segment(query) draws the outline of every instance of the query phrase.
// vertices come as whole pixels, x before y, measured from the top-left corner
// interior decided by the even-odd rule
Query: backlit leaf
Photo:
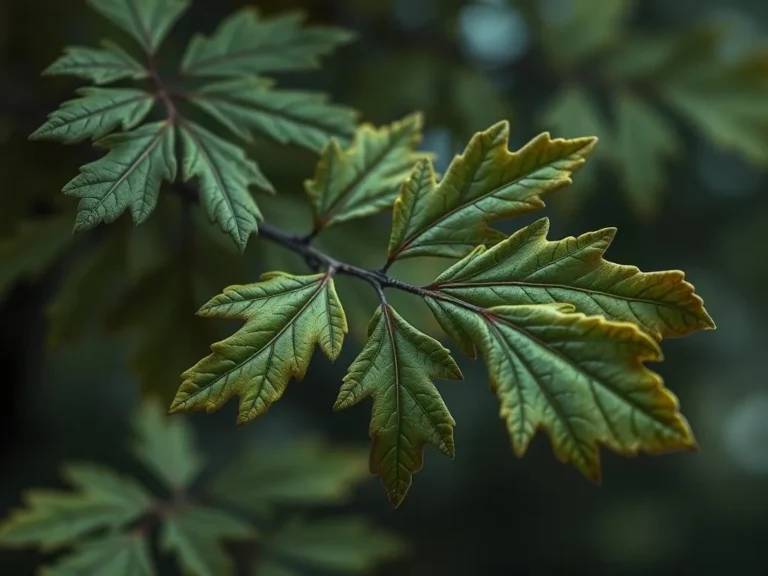
[[[26,493],[26,507],[16,511],[0,526],[0,544],[16,546],[37,545],[50,548],[67,544],[96,529],[123,525],[144,514],[151,503],[149,495],[133,480],[119,476],[104,468],[83,465],[67,467],[65,474],[71,484],[78,488],[80,492],[70,492],[31,490]]]
[[[295,520],[288,523],[268,541],[267,550],[272,553],[303,566],[310,568],[348,574],[367,574],[374,570],[382,562],[396,558],[402,554],[404,547],[399,539],[362,518],[356,517],[340,517],[306,522]]]
[[[153,95],[142,90],[123,88],[84,88],[77,91],[81,97],[64,103],[59,109],[49,115],[47,122],[31,135],[30,139],[40,139],[59,140],[65,143],[75,143],[90,138],[97,139],[105,136],[121,124],[123,130],[129,130],[137,126],[148,114],[154,103]]]
[[[255,539],[257,535],[249,524],[223,511],[199,506],[190,506],[168,516],[163,523],[161,541],[163,549],[173,551],[189,576],[220,576],[233,573],[233,564],[228,554],[223,547],[224,542],[232,540],[248,540]]]
[[[522,457],[539,427],[549,435],[557,459],[572,464],[594,482],[600,480],[600,444],[625,456],[642,451],[652,453],[697,449],[687,423],[678,410],[677,398],[663,386],[662,378],[644,366],[644,362],[662,360],[657,342],[630,323],[606,321],[602,316],[584,316],[568,304],[525,305],[478,308],[439,293],[427,302],[452,338],[458,333],[463,341],[469,339],[482,351],[489,373],[491,385],[501,404],[501,416],[506,422],[515,453]]]
[[[251,234],[256,233],[262,216],[249,190],[249,186],[257,186],[263,190],[273,191],[272,187],[255,162],[248,159],[243,150],[195,123],[185,121],[181,126],[179,131],[184,151],[182,166],[182,177],[185,181],[198,177],[201,202],[211,222],[216,222],[222,230],[230,235],[239,249],[243,251]]]
[[[634,322],[656,338],[683,336],[695,331],[714,327],[714,323],[705,310],[702,302],[681,271],[643,273],[637,267],[615,264],[603,258],[615,235],[617,229],[609,228],[557,241],[546,240],[550,222],[545,218],[537,221],[488,250],[481,247],[443,273],[430,288],[483,308],[505,305],[568,303],[587,315],[602,315],[611,320]]]
[[[192,431],[188,422],[182,419],[169,417],[159,403],[152,401],[145,401],[135,416],[133,424],[138,436],[132,450],[139,460],[171,489],[180,490],[189,485],[199,473],[203,464],[202,458],[195,445]]]
[[[71,75],[86,79],[98,84],[105,84],[124,79],[140,79],[148,77],[148,72],[142,64],[138,62],[120,47],[112,42],[104,41],[101,48],[96,48],[76,46],[66,48],[65,53],[45,70],[41,75]]]
[[[402,502],[412,482],[412,475],[423,467],[423,444],[430,443],[449,457],[454,457],[453,430],[455,423],[432,381],[434,379],[462,379],[462,374],[447,350],[437,341],[413,328],[388,305],[382,305],[374,315],[369,326],[369,340],[361,353],[349,368],[333,410],[347,409],[368,397],[373,397],[372,417],[369,432],[373,442],[370,459],[370,472],[380,475],[391,503],[396,507]]]
[[[215,411],[234,396],[240,397],[238,424],[242,425],[262,415],[283,393],[291,378],[303,379],[317,343],[331,361],[338,357],[347,328],[345,314],[337,297],[331,273],[303,276],[275,272],[263,275],[260,283],[243,286],[232,286],[203,306],[199,315],[245,321],[245,325],[235,334],[211,346],[212,353],[182,375],[183,382],[171,406],[172,413],[198,410]]]
[[[585,158],[595,146],[596,138],[582,138],[570,140],[551,139],[548,133],[542,133],[514,154],[508,150],[509,126],[506,120],[473,137],[463,154],[455,157],[441,181],[437,184],[433,166],[427,161],[419,162],[395,203],[392,234],[389,245],[389,262],[403,258],[421,256],[463,257],[479,244],[494,244],[504,238],[503,234],[488,227],[489,222],[533,212],[545,206],[540,196],[569,184],[571,175],[583,165]]]
[[[20,280],[37,280],[53,263],[56,258],[72,241],[70,217],[66,216],[52,216],[31,220],[23,221],[9,237],[0,237],[0,299]]]
[[[89,5],[98,12],[128,33],[139,42],[145,51],[150,54],[154,53],[160,45],[171,28],[187,9],[189,5],[188,0],[87,0]]]
[[[655,110],[641,100],[629,94],[620,94],[617,98],[616,108],[617,128],[615,156],[623,182],[636,213],[646,218],[654,216],[658,211],[660,200],[660,194],[666,183],[666,163],[680,151],[681,146],[675,131]]]
[[[282,144],[295,144],[314,151],[320,151],[332,136],[347,141],[354,132],[356,113],[352,109],[327,103],[327,95],[317,92],[291,91],[273,89],[273,80],[257,78],[241,78],[210,83],[184,95],[239,137],[252,142],[255,133],[266,135]]]
[[[153,576],[155,572],[149,547],[147,543],[140,534],[127,534],[110,536],[88,542],[77,547],[74,552],[64,557],[57,563],[41,572],[42,576]]]
[[[167,121],[144,125],[132,132],[115,134],[97,141],[96,145],[110,150],[106,156],[81,168],[81,173],[64,187],[63,193],[81,198],[75,226],[76,232],[93,228],[101,222],[112,222],[119,217],[126,208],[130,208],[133,220],[137,224],[144,222],[156,207],[161,183],[164,179],[172,181],[176,175],[175,139],[173,126]]]
[[[354,140],[348,148],[343,148],[336,140],[332,140],[324,149],[313,179],[305,182],[305,187],[314,211],[315,225],[317,229],[373,214],[392,205],[399,192],[401,183],[408,176],[416,162],[431,156],[414,150],[421,141],[422,118],[420,114],[414,114],[388,126],[378,128],[365,124],[357,129]]]
[[[310,441],[275,447],[250,449],[242,456],[238,458],[215,478],[211,491],[216,498],[261,515],[269,514],[273,507],[283,505],[308,505],[341,503],[348,498],[353,487],[368,476],[367,471],[365,453],[355,450],[332,448],[315,441]]]
[[[320,58],[332,52],[336,47],[350,42],[354,37],[352,33],[337,28],[316,26],[303,26],[304,17],[301,13],[289,12],[273,17],[262,17],[255,8],[246,8],[234,14],[221,23],[213,35],[209,38],[198,35],[193,38],[183,58],[182,70],[185,74],[219,76],[245,76],[267,72],[290,71],[314,68],[318,66]]]

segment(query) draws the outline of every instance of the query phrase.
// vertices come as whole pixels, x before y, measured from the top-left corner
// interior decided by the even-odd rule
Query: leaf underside
[[[262,276],[262,282],[245,286],[232,286],[202,307],[199,315],[245,321],[245,325],[234,335],[211,346],[212,353],[182,375],[183,382],[171,406],[171,412],[183,412],[195,410],[215,411],[235,395],[241,397],[237,424],[242,425],[262,415],[283,393],[291,378],[302,379],[308,367],[315,344],[319,345],[330,360],[338,358],[347,328],[346,317],[337,296],[330,273],[307,276],[298,276],[282,273],[269,273]]]
[[[423,467],[423,444],[431,444],[450,457],[454,456],[453,430],[455,423],[433,383],[433,379],[462,379],[462,374],[447,350],[435,340],[412,327],[388,305],[382,305],[372,319],[369,328],[369,340],[361,353],[349,368],[334,406],[335,411],[348,408],[368,397],[374,398],[369,432],[373,442],[370,459],[370,472],[380,475],[391,503],[396,507],[402,502],[411,484],[413,474]]]

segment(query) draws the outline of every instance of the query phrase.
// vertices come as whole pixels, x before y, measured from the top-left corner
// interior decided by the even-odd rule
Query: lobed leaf
[[[79,489],[80,493],[31,490],[26,493],[26,507],[13,513],[0,527],[0,542],[4,545],[22,546],[35,545],[52,548],[68,544],[96,529],[123,525],[145,513],[151,503],[150,495],[134,481],[116,474],[105,468],[81,465],[67,467],[65,474],[73,485]]]
[[[548,133],[541,134],[517,152],[508,152],[509,125],[505,120],[473,137],[463,154],[455,157],[441,181],[437,184],[433,166],[427,161],[420,162],[404,185],[395,203],[388,261],[417,256],[463,257],[479,244],[495,244],[504,238],[503,234],[488,227],[489,222],[533,212],[544,206],[541,195],[571,183],[570,175],[577,171],[596,144],[596,138],[582,138],[570,140],[551,139]]]
[[[153,95],[142,90],[123,88],[83,88],[76,92],[82,97],[64,102],[60,108],[49,115],[46,123],[35,131],[29,138],[40,140],[59,140],[65,143],[76,143],[89,138],[98,139],[104,137],[120,125],[124,131],[131,130],[140,124],[153,107],[155,100]]]
[[[316,229],[371,215],[392,205],[398,194],[401,183],[408,175],[419,160],[429,158],[430,155],[414,151],[421,141],[422,115],[412,114],[402,120],[378,129],[368,124],[361,125],[355,133],[354,142],[347,148],[343,148],[335,139],[328,143],[323,151],[313,179],[305,182],[305,188],[313,208]]]
[[[295,276],[280,272],[264,274],[260,283],[243,286],[232,286],[206,304],[198,313],[203,316],[242,320],[246,323],[236,334],[211,346],[212,353],[182,375],[183,382],[171,406],[171,412],[185,412],[195,410],[215,411],[235,395],[241,397],[237,424],[242,425],[262,415],[283,393],[291,378],[302,379],[308,367],[315,345],[319,344],[326,356],[332,360],[338,358],[347,328],[346,317],[336,294],[331,272],[307,276]]]
[[[249,524],[221,510],[198,506],[189,506],[168,516],[162,525],[161,544],[163,549],[175,552],[186,573],[192,576],[217,576],[233,573],[233,564],[229,556],[223,548],[222,543],[229,540],[251,540],[256,538],[257,534]]]
[[[373,441],[370,459],[370,472],[380,475],[392,505],[397,506],[402,502],[412,482],[412,475],[423,467],[423,444],[430,443],[452,459],[454,455],[453,430],[455,423],[433,383],[433,379],[462,379],[461,372],[448,351],[440,343],[411,326],[388,305],[383,304],[374,315],[369,326],[369,341],[349,369],[334,406],[334,410],[342,410],[357,404],[369,396],[374,399],[369,433]]]
[[[137,435],[137,439],[133,446],[133,452],[140,461],[172,490],[183,490],[196,478],[203,466],[203,458],[195,445],[192,431],[188,422],[184,420],[170,418],[156,401],[145,401],[134,418],[133,425]]]
[[[650,217],[656,214],[660,201],[659,195],[666,183],[665,165],[668,160],[678,155],[681,149],[681,144],[674,130],[655,110],[636,97],[622,93],[617,96],[616,103],[617,128],[615,157],[623,182],[633,206],[638,214],[645,217]]]
[[[182,72],[191,75],[226,76],[246,76],[268,72],[278,72],[311,69],[318,66],[320,58],[332,52],[336,47],[350,42],[355,37],[352,33],[337,28],[316,26],[303,26],[304,16],[298,12],[289,12],[273,17],[262,17],[255,8],[247,8],[237,12],[222,22],[210,39],[197,34],[191,41],[183,58]]]
[[[482,246],[447,270],[428,288],[482,308],[511,305],[568,303],[587,315],[603,315],[609,320],[633,322],[656,338],[683,336],[695,331],[714,328],[714,323],[704,308],[703,303],[681,271],[641,272],[637,267],[616,264],[603,258],[615,235],[617,229],[609,228],[557,241],[548,241],[549,221],[545,217],[522,229],[507,239],[488,250]]]
[[[94,9],[133,37],[148,54],[154,54],[172,27],[176,22],[189,7],[189,0],[87,0],[89,5]]]
[[[152,561],[150,549],[148,544],[141,534],[125,534],[123,535],[111,535],[79,545],[74,552],[64,557],[54,565],[42,570],[42,576],[85,576],[89,575],[108,576],[152,576],[156,574]]]
[[[400,556],[404,550],[404,545],[399,539],[362,518],[356,517],[338,517],[307,522],[298,520],[293,520],[280,529],[269,541],[267,549],[280,557],[314,569],[349,574],[367,574],[377,568],[380,563]]]
[[[210,83],[186,94],[187,98],[245,141],[254,140],[254,132],[266,135],[282,144],[296,144],[313,151],[320,151],[332,137],[347,141],[354,132],[356,112],[350,108],[329,104],[325,94],[316,92],[273,90],[274,81],[266,79],[249,77]]]
[[[260,515],[268,515],[275,506],[288,505],[304,506],[326,504],[336,504],[346,501],[352,489],[367,476],[364,453],[357,450],[334,449],[315,441],[305,441],[274,449],[258,448],[250,449],[217,476],[211,487],[211,494],[220,500]]]
[[[249,160],[241,148],[232,144],[196,123],[184,121],[179,130],[184,153],[182,164],[182,178],[186,181],[198,177],[200,183],[199,190],[202,204],[211,222],[216,222],[224,233],[228,233],[240,250],[244,251],[250,234],[258,232],[258,223],[263,217],[249,191],[249,186],[257,186],[263,190],[273,191],[272,186],[263,174],[257,164]]]
[[[481,308],[438,293],[427,301],[438,320],[452,338],[458,338],[463,348],[469,341],[481,349],[488,367],[492,390],[497,394],[516,455],[522,456],[539,428],[549,435],[557,459],[572,464],[587,477],[600,482],[599,444],[624,455],[633,455],[641,450],[652,453],[697,449],[695,441],[686,421],[679,412],[676,397],[663,386],[662,378],[643,365],[647,361],[659,361],[662,356],[657,343],[631,323],[607,321],[601,316],[584,316],[568,304],[523,305]]]
[[[105,84],[124,79],[131,79],[136,80],[146,78],[149,74],[145,67],[119,46],[109,41],[103,41],[100,48],[96,48],[75,46],[66,48],[65,53],[45,70],[41,75],[71,75],[86,79],[98,84]]]
[[[90,229],[102,222],[114,222],[126,208],[130,208],[134,223],[139,224],[147,219],[156,206],[162,180],[172,181],[176,177],[175,132],[170,122],[164,121],[145,125],[131,132],[111,135],[98,141],[96,145],[110,150],[106,156],[81,168],[81,174],[64,186],[63,193],[81,198],[74,232]]]

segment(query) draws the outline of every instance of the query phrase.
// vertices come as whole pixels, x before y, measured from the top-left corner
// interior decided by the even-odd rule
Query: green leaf
[[[166,121],[145,125],[131,132],[110,135],[96,142],[96,146],[109,149],[109,153],[105,157],[81,167],[81,173],[67,184],[63,190],[65,194],[81,198],[75,226],[75,232],[91,229],[101,222],[110,223],[117,219],[125,209],[130,207],[134,223],[139,224],[144,222],[155,208],[163,179],[171,181],[175,178],[177,168],[174,150],[175,142],[174,130],[171,123]]]
[[[768,100],[765,95],[768,82],[766,76],[755,76],[749,69],[731,68],[708,60],[670,74],[660,86],[660,92],[665,101],[674,108],[707,137],[720,146],[736,151],[760,166],[768,163]]]
[[[143,65],[135,60],[119,46],[111,42],[104,41],[101,48],[96,48],[75,46],[66,48],[65,53],[45,70],[41,73],[46,76],[61,75],[70,75],[86,79],[98,84],[105,84],[124,79],[131,79],[136,80],[146,78],[149,74]]]
[[[267,549],[281,557],[315,569],[324,570],[348,574],[366,574],[372,572],[382,562],[396,558],[401,555],[404,549],[402,542],[391,534],[373,525],[365,519],[357,517],[341,517],[307,522],[296,520],[288,523],[269,540]]]
[[[478,308],[438,292],[427,301],[438,319],[452,338],[459,334],[463,347],[468,339],[481,349],[488,368],[492,390],[497,394],[516,455],[522,456],[538,429],[543,429],[550,438],[556,457],[563,462],[571,463],[586,476],[596,482],[600,481],[599,444],[624,455],[633,455],[641,450],[651,453],[696,449],[696,444],[686,421],[679,412],[676,397],[663,386],[662,378],[643,365],[647,361],[659,361],[663,357],[657,343],[632,323],[607,321],[601,316],[584,316],[568,304],[525,305]]]
[[[618,265],[602,258],[617,232],[614,227],[556,241],[548,241],[549,219],[543,218],[524,228],[489,250],[482,246],[439,276],[430,288],[482,308],[509,305],[564,303],[572,304],[581,312],[590,315],[602,315],[610,320],[634,322],[654,337],[680,337],[695,331],[714,328],[714,323],[704,308],[703,302],[680,270],[644,273],[634,266]]]
[[[549,53],[561,66],[566,67],[577,64],[599,52],[606,50],[622,39],[622,28],[634,3],[630,0],[570,0],[570,10],[564,10],[567,14],[566,18],[552,16],[546,20],[550,23],[543,32],[543,38]]]
[[[193,314],[197,308],[195,286],[197,280],[194,267],[197,261],[192,261],[193,255],[186,249],[182,254],[163,261],[155,268],[149,270],[123,295],[118,306],[111,311],[107,319],[109,328],[129,331],[134,337],[131,367],[140,377],[142,392],[158,396],[165,402],[172,398],[178,386],[179,373],[206,350],[211,337],[208,324]],[[199,251],[194,255],[203,257]],[[179,338],[179,333],[184,334],[184,338]]]
[[[629,94],[622,93],[617,97],[616,108],[617,126],[616,147],[614,152],[623,182],[635,211],[647,219],[657,214],[660,202],[660,194],[666,183],[665,163],[680,152],[681,145],[675,132],[663,117],[641,100]]]
[[[123,525],[144,514],[152,502],[150,497],[144,489],[134,481],[116,474],[107,469],[93,466],[68,466],[64,475],[80,492],[59,492],[39,490],[29,490],[26,495],[26,507],[13,513],[0,527],[0,543],[7,546],[20,546],[37,545],[47,548],[53,548],[67,544],[96,529]]]
[[[296,144],[313,151],[320,151],[332,137],[348,140],[354,132],[356,112],[350,108],[328,104],[326,94],[315,92],[275,90],[273,80],[258,78],[240,78],[211,83],[185,94],[187,98],[238,136],[247,141],[253,141],[255,132],[264,134],[282,144]]]
[[[109,536],[83,544],[77,547],[75,552],[64,557],[56,564],[41,571],[42,576],[152,576],[156,575],[148,545],[141,534],[126,534]]]
[[[0,299],[20,280],[25,279],[36,280],[48,269],[63,250],[71,243],[72,239],[69,216],[51,216],[39,219],[23,221],[9,238],[0,238]]]
[[[223,232],[228,233],[240,250],[244,251],[250,235],[258,231],[258,223],[263,217],[249,191],[250,186],[257,186],[263,190],[274,191],[270,183],[262,173],[257,164],[247,158],[243,150],[216,135],[198,124],[186,121],[180,126],[180,135],[184,151],[182,166],[182,178],[186,181],[196,177],[200,180],[199,190],[202,204],[211,222],[216,222]]]
[[[291,71],[317,68],[320,58],[332,52],[336,47],[347,43],[354,39],[354,35],[350,32],[336,28],[315,26],[303,26],[304,17],[301,13],[289,12],[273,17],[262,18],[256,9],[248,8],[237,12],[222,22],[211,38],[198,35],[193,38],[183,58],[182,71],[186,74],[216,76],[245,76],[267,72]]]
[[[314,211],[315,225],[317,229],[373,214],[392,205],[399,192],[401,184],[419,160],[432,156],[414,151],[421,140],[422,114],[413,114],[400,121],[378,129],[368,124],[363,124],[357,129],[353,143],[345,149],[334,139],[324,148],[313,179],[305,182],[305,187]]]
[[[423,444],[430,443],[452,459],[454,455],[453,430],[455,423],[432,381],[434,379],[462,379],[461,372],[448,351],[437,341],[413,328],[388,305],[382,305],[374,315],[369,326],[369,340],[364,349],[350,367],[334,406],[334,410],[346,409],[369,397],[374,399],[369,433],[373,441],[370,460],[370,471],[381,476],[390,501],[395,508],[402,502],[412,482],[412,475],[423,467]]]
[[[338,504],[347,500],[352,489],[362,480],[368,477],[365,454],[357,450],[332,448],[317,441],[304,441],[274,448],[252,448],[217,475],[211,488],[211,493],[220,500],[261,515],[268,515],[274,506],[289,505],[304,506],[324,504]]]
[[[283,393],[291,378],[303,379],[317,343],[329,359],[334,360],[338,357],[347,328],[346,318],[336,293],[331,273],[303,276],[296,276],[280,272],[264,274],[260,283],[242,286],[232,286],[203,306],[198,314],[203,316],[242,320],[246,323],[236,334],[211,346],[212,353],[182,375],[183,382],[171,406],[171,412],[186,412],[196,410],[215,411],[235,395],[241,397],[237,424],[242,425],[262,415]]]
[[[252,527],[238,518],[220,510],[196,506],[190,506],[167,517],[162,527],[161,544],[163,549],[175,552],[186,572],[193,576],[220,576],[233,573],[233,563],[222,546],[223,542],[229,540],[253,540],[258,536]]]
[[[509,125],[505,120],[473,137],[463,154],[454,158],[442,180],[437,184],[433,166],[427,161],[419,162],[395,203],[392,233],[389,245],[389,262],[404,258],[420,256],[463,257],[479,244],[494,244],[504,238],[503,234],[488,227],[489,222],[529,213],[545,206],[540,196],[569,184],[571,174],[577,171],[596,144],[596,138],[582,138],[571,140],[551,139],[548,133],[541,134],[516,153],[508,152]]]
[[[601,144],[592,154],[593,161],[584,166],[579,172],[579,177],[575,180],[569,193],[558,197],[556,201],[566,213],[571,212],[596,188],[595,183],[600,162],[613,147],[614,136],[611,129],[593,99],[582,88],[567,88],[559,93],[542,111],[541,118],[542,125],[565,138],[574,138],[583,134],[591,134],[598,138]]]
[[[125,31],[138,41],[144,50],[150,54],[154,54],[172,27],[176,22],[189,7],[189,0],[87,0],[91,7]]]
[[[177,418],[169,418],[158,402],[152,401],[145,401],[137,413],[133,423],[138,438],[133,447],[133,452],[140,461],[172,490],[180,490],[188,486],[198,475],[203,465],[203,459],[195,445],[193,433],[188,422]]]
[[[293,570],[294,569],[285,566],[278,561],[268,560],[266,561],[258,561],[253,564],[252,573],[261,576],[301,576],[301,572]]]
[[[106,313],[123,278],[123,246],[121,237],[112,236],[106,239],[97,241],[67,268],[66,273],[51,300],[46,311],[48,323],[47,327],[49,344],[56,345],[66,341],[70,341],[80,335],[91,320],[100,321]],[[67,236],[71,236],[71,220],[68,216],[63,222]]]
[[[65,102],[60,108],[49,115],[46,123],[34,132],[29,138],[41,140],[59,140],[65,143],[76,143],[89,138],[97,139],[103,137],[122,124],[122,130],[129,130],[139,125],[153,107],[155,101],[153,95],[142,90],[123,88],[83,88],[76,92],[82,97]]]

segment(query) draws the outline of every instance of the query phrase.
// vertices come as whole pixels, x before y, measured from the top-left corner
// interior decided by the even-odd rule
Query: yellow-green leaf
[[[603,258],[617,231],[614,227],[556,241],[546,240],[550,222],[545,217],[522,229],[506,240],[487,250],[482,246],[443,273],[429,288],[484,308],[506,305],[565,303],[574,305],[579,311],[589,315],[602,315],[611,320],[633,322],[655,337],[680,337],[695,331],[714,328],[714,323],[704,308],[701,298],[694,293],[694,287],[686,281],[684,273],[678,270],[646,273],[633,266],[615,264]]]
[[[237,12],[221,23],[210,39],[199,35],[193,37],[183,58],[182,72],[191,75],[226,76],[246,76],[268,72],[291,71],[316,68],[319,64],[320,58],[332,52],[336,47],[350,42],[355,37],[352,33],[338,28],[318,26],[304,26],[304,16],[297,12],[288,12],[272,17],[262,17],[255,8],[246,8]]]
[[[381,477],[391,503],[396,507],[402,502],[412,482],[412,475],[423,467],[423,446],[428,442],[450,457],[454,456],[453,430],[455,423],[432,381],[434,379],[462,379],[462,374],[449,352],[440,343],[411,326],[388,305],[382,305],[373,316],[369,328],[369,340],[361,353],[349,368],[333,410],[347,409],[368,397],[374,398],[369,432],[373,442],[370,459],[370,470]]]
[[[662,359],[658,343],[632,323],[607,321],[602,316],[584,316],[568,304],[547,304],[478,308],[437,292],[427,301],[437,318],[451,335],[459,333],[463,341],[470,340],[482,351],[489,373],[491,385],[501,404],[500,415],[506,422],[515,454],[522,456],[539,428],[549,435],[557,459],[572,464],[594,482],[600,480],[600,444],[625,456],[641,451],[653,453],[696,449],[694,438],[684,417],[679,413],[677,398],[664,387],[661,377],[647,368],[644,362]]]
[[[431,156],[414,151],[421,139],[422,118],[420,114],[414,114],[388,126],[376,128],[368,124],[361,125],[356,131],[354,140],[348,148],[343,148],[336,140],[332,140],[324,149],[313,179],[305,182],[305,187],[313,208],[316,229],[367,216],[391,206],[397,196],[401,184],[419,160]]]
[[[596,144],[596,138],[580,138],[571,140],[551,139],[548,133],[541,134],[515,153],[508,150],[509,126],[506,120],[473,137],[463,154],[455,157],[441,181],[437,184],[433,166],[427,161],[419,162],[395,203],[392,233],[389,245],[389,262],[408,257],[423,256],[463,257],[479,244],[496,244],[505,236],[487,225],[491,222],[529,213],[544,207],[541,195],[570,184],[571,175],[579,169]]]
[[[326,95],[320,92],[273,90],[274,82],[268,79],[247,77],[210,83],[185,94],[188,99],[238,136],[249,142],[254,140],[255,134],[263,134],[282,144],[295,144],[313,151],[320,151],[332,137],[346,141],[350,139],[354,131],[357,113],[353,109],[329,103]]]
[[[337,296],[331,273],[303,276],[275,272],[263,275],[260,283],[243,286],[232,286],[200,308],[199,315],[245,321],[245,325],[235,334],[211,346],[212,353],[182,375],[183,382],[171,406],[172,413],[198,410],[215,411],[234,396],[240,397],[238,424],[242,425],[262,415],[283,393],[291,378],[302,379],[306,373],[315,345],[319,344],[326,356],[334,361],[339,355],[347,327],[345,315]]]

